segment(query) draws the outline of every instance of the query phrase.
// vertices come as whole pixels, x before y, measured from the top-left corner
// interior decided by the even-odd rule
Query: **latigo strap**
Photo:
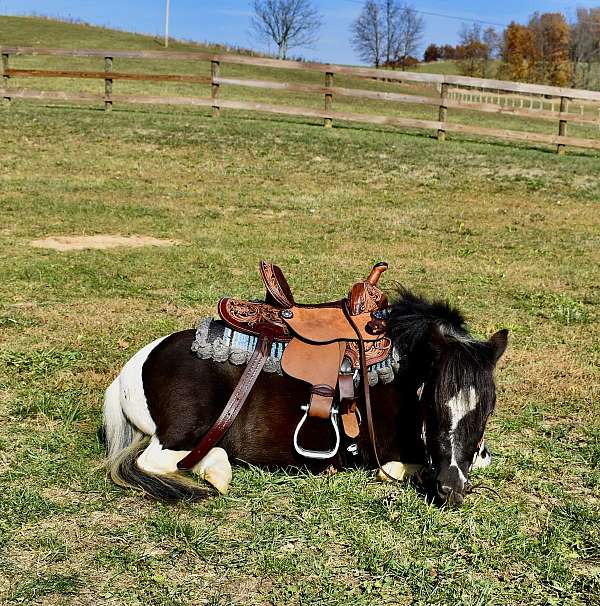
[[[365,356],[364,341],[360,331],[353,319],[347,306],[344,304],[344,312],[349,323],[355,331],[357,337],[359,348],[361,381],[363,392],[363,399],[367,420],[367,424],[372,451],[377,468],[381,470],[388,478],[394,480],[382,467],[378,454],[371,403],[368,379],[368,369]]]
[[[220,416],[215,423],[194,449],[176,465],[181,470],[188,470],[194,467],[226,433],[235,420],[257,379],[269,355],[271,343],[269,337],[263,335],[259,339],[255,350]]]

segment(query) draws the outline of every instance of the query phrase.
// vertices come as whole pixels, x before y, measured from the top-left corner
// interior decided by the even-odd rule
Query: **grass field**
[[[15,103],[1,109],[0,214],[0,604],[99,605],[357,604],[600,605],[600,473],[599,304],[600,162],[597,154],[576,151],[562,158],[549,151],[491,142],[451,140],[441,144],[427,135],[347,126],[326,130],[309,121],[228,113],[216,121],[203,111],[117,107],[110,115],[93,108]],[[391,290],[395,282],[453,301],[467,313],[472,330],[482,337],[503,326],[512,330],[510,347],[498,370],[498,407],[486,435],[495,456],[493,465],[474,477],[495,490],[469,496],[460,511],[429,506],[412,487],[377,483],[369,472],[349,472],[326,477],[236,469],[230,493],[195,505],[165,506],[114,486],[104,477],[101,448],[96,439],[103,391],[126,360],[141,346],[160,335],[193,326],[223,294],[257,297],[263,294],[256,268],[260,257],[277,261],[309,301],[338,295],[374,262],[385,258],[392,267],[383,280]],[[83,234],[135,234],[178,239],[174,247],[61,252],[31,248],[30,241],[38,237]]]

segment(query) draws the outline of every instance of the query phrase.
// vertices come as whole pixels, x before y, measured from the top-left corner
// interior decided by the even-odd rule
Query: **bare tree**
[[[253,0],[254,15],[251,22],[251,28],[260,41],[275,43],[278,49],[278,59],[285,59],[289,50],[298,47],[309,47],[315,43],[322,21],[321,15],[313,4],[311,0]]]
[[[494,27],[490,26],[483,31],[482,40],[488,48],[489,52],[489,59],[497,59],[500,55],[502,47],[502,36],[498,33]]]
[[[489,78],[494,76],[494,59],[496,59],[500,56],[502,45],[502,39],[499,33],[492,26],[488,26],[483,32],[481,39],[485,47],[483,61],[483,78]]]
[[[383,44],[384,56],[384,63],[389,64],[396,60],[396,52],[400,30],[400,15],[401,9],[397,0],[381,0],[380,6],[380,10],[382,14],[383,22],[383,34],[384,40]]]
[[[351,31],[351,44],[362,60],[378,68],[381,64],[383,56],[383,45],[385,24],[379,4],[372,0],[367,0],[360,14],[352,26]]]
[[[377,67],[383,64],[389,65],[400,64],[404,70],[407,57],[416,54],[421,43],[424,27],[424,21],[417,11],[409,5],[402,5],[396,0],[366,0],[360,15],[353,24],[351,42],[353,47],[363,60]]]
[[[600,8],[587,9],[580,7],[577,11],[577,20],[571,27],[571,59],[574,65],[572,86],[581,86],[588,89],[592,84],[592,75],[594,65],[598,66],[600,62]]]
[[[408,57],[416,55],[422,42],[423,35],[425,28],[425,23],[423,18],[411,5],[405,4],[400,9],[398,13],[398,22],[397,33],[395,58],[400,64],[403,71],[406,66],[406,61]]]

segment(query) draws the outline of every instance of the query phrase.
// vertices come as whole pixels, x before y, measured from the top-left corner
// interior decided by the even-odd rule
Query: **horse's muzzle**
[[[444,485],[438,480],[436,483],[436,490],[438,498],[443,502],[449,505],[458,507],[462,505],[464,501],[464,493],[456,488],[450,486]]]
[[[435,484],[437,496],[443,503],[454,506],[459,506],[463,504],[465,493],[467,491],[469,484],[460,471],[454,464],[446,468],[441,470],[437,475]]]

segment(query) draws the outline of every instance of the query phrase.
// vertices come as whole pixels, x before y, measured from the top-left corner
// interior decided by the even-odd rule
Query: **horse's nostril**
[[[439,495],[443,497],[447,497],[452,491],[452,488],[448,486],[442,484],[438,482],[437,490],[438,490]]]

